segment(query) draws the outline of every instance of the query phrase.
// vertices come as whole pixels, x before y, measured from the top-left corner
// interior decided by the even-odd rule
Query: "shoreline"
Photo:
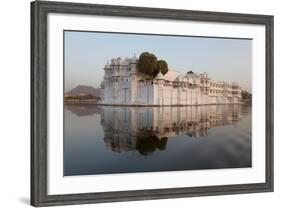
[[[224,104],[218,103],[220,104],[196,104],[192,105],[188,104],[184,105],[180,104],[170,105],[162,105],[146,104],[98,104],[96,105],[105,106],[110,106],[127,107],[176,107],[193,106],[202,106],[219,105],[244,105],[244,103],[228,103]]]
[[[97,101],[95,100],[64,100],[64,105],[73,104],[90,104],[97,105]]]
[[[191,104],[183,105],[178,104],[172,105],[161,105],[143,104],[103,104],[95,102],[90,101],[86,101],[80,102],[82,101],[76,101],[72,102],[66,101],[68,102],[64,102],[64,105],[80,105],[78,104],[84,105],[82,104],[88,105],[105,106],[122,107],[177,107],[192,106],[196,106],[194,107],[200,106],[204,106],[221,105],[250,105],[247,103],[227,103],[203,104],[199,104],[189,105]]]

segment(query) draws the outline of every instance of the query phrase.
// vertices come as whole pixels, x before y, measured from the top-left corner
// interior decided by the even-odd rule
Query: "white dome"
[[[176,79],[178,81],[183,81],[184,77],[185,76],[179,75],[178,75]]]
[[[163,76],[161,72],[159,72],[156,77],[156,79],[162,79],[163,77]]]
[[[108,60],[106,64],[105,63],[105,68],[110,68],[110,65]]]

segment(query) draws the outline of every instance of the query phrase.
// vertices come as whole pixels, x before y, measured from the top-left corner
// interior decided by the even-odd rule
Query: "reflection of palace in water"
[[[103,106],[101,109],[101,121],[104,131],[104,140],[108,148],[115,152],[120,152],[137,150],[142,154],[148,154],[157,149],[160,150],[164,150],[168,139],[175,137],[178,135],[183,134],[192,137],[203,137],[208,135],[208,130],[213,127],[228,125],[230,124],[235,125],[240,119],[241,109],[244,107],[240,105],[211,105],[207,106],[167,107],[130,107],[121,107]]]

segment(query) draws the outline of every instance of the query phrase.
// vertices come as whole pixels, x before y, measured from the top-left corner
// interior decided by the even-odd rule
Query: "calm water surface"
[[[184,107],[121,107],[86,105],[65,105],[64,132],[64,176],[115,173],[125,173],[155,171],[188,170],[226,168],[234,168],[251,167],[251,107],[240,105],[220,105]]]

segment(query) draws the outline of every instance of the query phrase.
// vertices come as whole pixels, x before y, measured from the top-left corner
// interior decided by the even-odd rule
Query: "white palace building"
[[[241,103],[241,87],[236,83],[229,83],[222,81],[215,81],[209,78],[208,73],[196,74],[197,73],[183,74],[171,69],[163,76],[161,72],[152,80],[145,75],[137,71],[137,63],[138,59],[135,57],[122,59],[121,57],[111,59],[111,62],[106,64],[103,71],[105,72],[101,86],[102,91],[100,104],[109,105],[118,105],[155,106],[191,105],[224,104],[236,104]]]

